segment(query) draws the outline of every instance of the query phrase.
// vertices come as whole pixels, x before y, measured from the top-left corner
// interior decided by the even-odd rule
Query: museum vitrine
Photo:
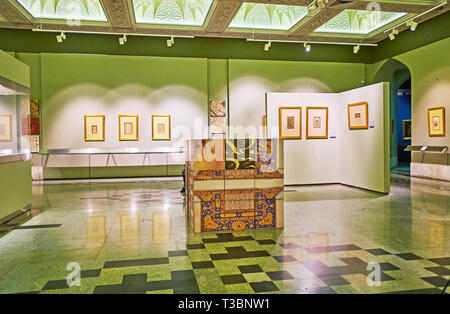
[[[0,154],[11,154],[24,151],[35,151],[39,150],[39,116],[31,115],[32,112],[36,112],[36,107],[32,110],[29,95],[28,89],[22,87],[4,78],[0,78]]]

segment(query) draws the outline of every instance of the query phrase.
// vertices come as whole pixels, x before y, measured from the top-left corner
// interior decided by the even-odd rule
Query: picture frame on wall
[[[306,139],[328,139],[328,107],[306,107]]]
[[[137,141],[138,139],[138,115],[119,115],[119,140],[122,141]]]
[[[428,111],[428,132],[430,137],[434,137],[445,136],[445,108],[443,107],[437,107],[435,108],[429,108]]]
[[[105,139],[105,116],[103,115],[85,115],[84,118],[84,135],[85,141],[104,141]]]
[[[279,139],[301,139],[301,129],[302,129],[301,125],[302,107],[279,107]]]
[[[170,115],[152,115],[152,140],[171,140],[171,132]]]
[[[402,132],[403,140],[411,140],[412,133],[412,129],[411,120],[402,120]]]
[[[355,103],[351,104],[348,104],[348,122],[349,128],[350,130],[359,129],[368,129],[368,104],[365,100],[364,102]]]
[[[11,142],[12,140],[12,115],[0,115],[0,142]]]

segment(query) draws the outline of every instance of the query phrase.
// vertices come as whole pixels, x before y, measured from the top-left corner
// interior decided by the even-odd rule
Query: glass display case
[[[30,103],[29,89],[7,79],[0,77],[0,158],[11,160],[12,156],[18,156],[29,155],[31,151],[39,151],[39,116],[33,116]],[[34,148],[32,143],[35,144]]]

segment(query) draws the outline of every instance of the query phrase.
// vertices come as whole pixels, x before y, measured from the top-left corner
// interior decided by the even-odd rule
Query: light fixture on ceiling
[[[120,45],[124,45],[127,41],[127,38],[125,33],[123,36],[119,38],[119,43]]]
[[[66,38],[66,36],[64,32],[61,32],[60,34],[56,36],[56,39],[58,43],[59,43],[63,42]]]
[[[174,36],[171,36],[171,38],[167,40],[167,47],[172,47],[170,46],[174,45]]]
[[[269,50],[271,46],[271,41],[268,41],[264,46],[264,51],[269,51]]]
[[[353,50],[354,54],[357,54],[358,53],[360,49],[360,45],[355,45],[357,46],[354,46]]]
[[[391,33],[389,35],[390,40],[394,40],[396,35],[400,34],[398,33],[400,32],[396,29],[393,29]]]
[[[413,20],[411,20],[406,23],[406,24],[409,28],[410,26],[410,30],[412,31],[415,31],[418,25],[418,23]]]
[[[304,44],[304,47],[306,52],[310,52],[311,48],[310,43],[309,45],[306,41]]]

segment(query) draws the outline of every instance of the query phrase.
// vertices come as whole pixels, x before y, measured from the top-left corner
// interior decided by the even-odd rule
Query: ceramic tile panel
[[[209,191],[224,191],[224,182],[226,182],[222,179],[223,180],[195,180],[193,186],[194,194],[198,192]]]
[[[283,178],[282,159],[280,155],[280,141],[272,139],[259,139],[257,147],[256,172],[256,178]]]
[[[251,169],[255,169],[257,143],[257,139],[225,139],[226,145],[225,149],[226,155],[226,170]]]
[[[224,101],[211,101],[210,104],[210,117],[226,117],[226,102]]]
[[[255,169],[241,169],[237,170],[225,170],[225,178],[226,180],[231,179],[254,179],[255,177]]]
[[[201,148],[197,142],[194,149],[194,170],[225,170],[224,147],[224,143],[222,139],[209,139],[201,141]]]
[[[225,181],[224,179],[225,185],[224,184],[225,190],[242,190],[251,189],[255,188],[255,180],[253,179],[226,179]]]
[[[255,184],[254,183],[255,188],[260,189],[274,188],[283,187],[284,185],[284,179],[282,178],[268,178],[264,179],[256,179],[254,180]]]
[[[227,118],[225,117],[211,117],[210,120],[210,130],[211,134],[226,134],[227,120]]]
[[[244,212],[254,212],[255,204],[255,200],[254,202],[255,196],[253,188],[252,190],[225,190],[225,205],[224,212],[228,213],[233,212],[237,212],[242,214]]]

